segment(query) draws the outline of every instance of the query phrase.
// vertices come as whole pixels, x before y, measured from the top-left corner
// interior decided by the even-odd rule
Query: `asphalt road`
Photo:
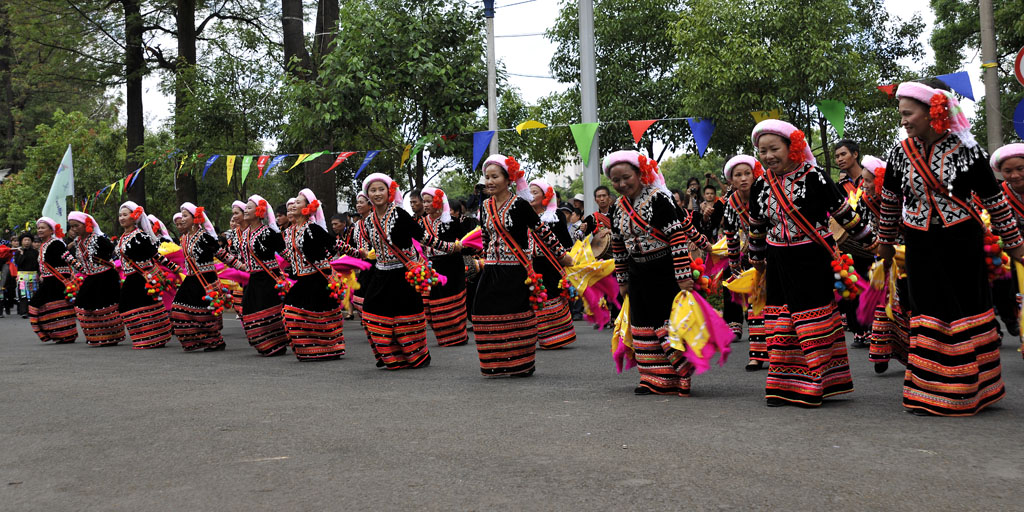
[[[217,510],[642,510],[1020,510],[1024,491],[1024,360],[1009,340],[1001,350],[1008,397],[973,418],[915,417],[900,407],[901,370],[875,376],[864,349],[850,349],[856,391],[815,410],[765,407],[763,397],[765,372],[745,373],[745,344],[734,344],[734,357],[724,366],[695,377],[692,398],[635,396],[636,370],[617,376],[609,355],[609,335],[578,322],[579,339],[571,348],[538,354],[538,370],[534,378],[489,380],[480,377],[474,345],[441,349],[432,344],[433,363],[428,369],[389,372],[377,369],[358,322],[347,322],[348,355],[340,361],[301,363],[291,357],[264,359],[248,346],[233,312],[225,322],[226,352],[184,354],[176,340],[161,350],[134,351],[128,346],[102,348],[38,343],[26,320],[7,317],[0,322],[0,510]]]

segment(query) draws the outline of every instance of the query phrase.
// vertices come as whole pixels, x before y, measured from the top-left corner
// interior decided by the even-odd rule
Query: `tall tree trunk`
[[[323,60],[323,57],[329,53],[336,35],[338,27],[339,12],[339,5],[338,0],[319,0],[315,26],[312,61],[314,66],[319,67]]]
[[[303,31],[303,21],[302,0],[282,0],[282,20],[285,66],[285,71],[306,79],[307,73],[303,71],[296,71],[295,65],[304,70],[311,70],[309,54],[306,49]]]
[[[8,9],[0,7],[0,142],[0,167],[11,167],[14,171],[18,170],[17,153],[15,146],[14,97],[12,83],[12,69],[14,65],[14,53],[11,43],[12,35],[10,30]]]
[[[176,16],[178,55],[175,65],[175,124],[174,131],[177,139],[183,134],[179,122],[179,114],[185,110],[188,99],[188,81],[193,75],[193,68],[197,60],[195,14],[196,4],[195,0],[177,0]],[[179,203],[190,202],[198,204],[197,184],[195,178],[191,172],[176,175],[176,196]],[[191,154],[197,149],[193,147],[182,148]]]
[[[126,88],[126,108],[127,120],[126,124],[127,152],[125,167],[125,174],[132,172],[140,167],[139,160],[133,153],[144,144],[144,135],[143,102],[142,98],[143,88],[142,84],[145,68],[143,49],[143,41],[144,27],[141,12],[141,0],[121,0],[124,9],[126,42],[125,66]],[[128,192],[128,198],[141,205],[146,205],[145,182],[146,174],[142,173]]]

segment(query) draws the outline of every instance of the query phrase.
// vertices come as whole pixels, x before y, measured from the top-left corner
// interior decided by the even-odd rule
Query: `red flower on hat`
[[[161,226],[159,222],[157,221],[153,221],[152,223],[152,227],[153,231],[159,233],[161,230]],[[91,225],[91,219],[87,219],[87,225],[86,223],[87,232],[92,232]]]
[[[435,210],[439,210],[439,211],[443,209],[444,193],[441,189],[437,189],[434,195],[432,200],[431,207]]]
[[[874,189],[876,195],[881,195],[883,189],[885,172],[885,167],[878,167],[874,169]]]
[[[388,200],[390,202],[394,202],[397,191],[399,187],[398,182],[393,180],[389,185]]]
[[[656,161],[652,159],[648,159],[645,155],[639,155],[638,160],[640,171],[640,180],[643,185],[650,185],[654,183],[656,175],[658,172],[658,165]]]
[[[90,234],[93,233],[94,229],[94,223],[92,218],[90,217],[86,217],[85,228],[86,232]]]
[[[808,147],[805,138],[805,134],[800,130],[796,130],[790,134],[790,139],[789,160],[796,162],[803,162],[805,159],[804,152]]]
[[[302,215],[308,217],[312,216],[317,212],[320,207],[320,202],[315,199],[301,210]]]
[[[754,166],[753,173],[755,179],[761,177],[764,173],[764,169],[760,161],[756,161]]]
[[[932,96],[930,100],[930,106],[929,113],[931,118],[930,125],[937,133],[943,133],[949,129],[950,125],[948,102],[946,96],[940,92]]]
[[[543,206],[548,206],[554,197],[553,187],[548,186],[544,193],[544,196],[542,202]]]
[[[130,214],[130,216],[133,220],[137,221],[144,213],[144,209],[140,206],[137,206]]]
[[[193,224],[197,225],[205,223],[205,212],[204,207],[196,207],[196,210],[193,216]]]
[[[520,163],[516,161],[514,157],[510,156],[506,158],[505,162],[509,179],[514,182],[519,180],[524,176],[524,172],[521,169]]]
[[[58,238],[64,238],[65,235],[62,229],[61,224],[57,223],[54,227],[54,235]]]
[[[259,218],[263,218],[266,214],[267,210],[267,203],[265,199],[261,199],[255,209],[255,216]]]

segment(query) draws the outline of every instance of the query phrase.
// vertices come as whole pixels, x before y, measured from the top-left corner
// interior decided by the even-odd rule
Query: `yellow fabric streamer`
[[[691,292],[681,290],[674,299],[669,321],[668,338],[670,344],[673,348],[684,352],[690,350],[702,357],[703,351],[710,339],[710,334],[706,328],[706,320],[700,307],[694,299]]]
[[[581,295],[591,285],[609,275],[614,271],[614,260],[599,260],[594,256],[590,241],[590,235],[583,240],[575,243],[568,253],[573,259],[573,265],[565,268],[567,278]]]
[[[861,199],[864,190],[858,187],[855,192],[850,192],[847,201],[852,209],[856,210],[860,199]]]
[[[631,351],[633,350],[633,342],[630,327],[629,311],[630,310],[628,294],[623,299],[622,307],[619,314],[614,323],[614,327],[612,331],[611,352],[614,354],[619,348],[620,343],[624,345]]]
[[[1018,287],[1018,292],[1024,294],[1024,266],[1018,261],[1014,260],[1014,265],[1016,272],[1016,276]],[[1024,327],[1024,314],[1020,314],[1019,317],[1020,326]],[[1024,341],[1022,341],[1022,346],[1018,348],[1018,353],[1024,349]],[[1023,330],[1019,332],[1024,332]]]
[[[756,269],[750,268],[742,273],[734,279],[726,281],[722,284],[729,290],[738,294],[749,295],[754,291],[758,277]]]

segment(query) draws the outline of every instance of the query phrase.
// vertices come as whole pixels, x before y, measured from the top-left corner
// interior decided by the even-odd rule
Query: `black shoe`
[[[882,362],[878,362],[874,363],[874,370],[876,374],[881,374],[886,372],[888,368],[888,364],[887,360]]]
[[[509,377],[516,378],[525,378],[533,376],[535,372],[535,368],[531,368],[531,369],[525,372],[516,374],[513,374]]]
[[[644,386],[638,386],[638,387],[634,389],[634,394],[637,395],[642,396],[649,395],[653,394],[653,391],[648,388]]]
[[[376,367],[379,368],[384,367],[385,365],[384,361],[378,360],[376,362]]]
[[[226,349],[226,343],[222,342],[217,345],[212,346],[204,348],[203,350],[204,352],[208,352],[221,351]]]
[[[776,397],[768,397],[766,400],[766,407],[782,407],[790,404],[786,401]]]
[[[763,362],[761,361],[752,360],[745,366],[745,370],[749,372],[753,372],[758,371],[763,368]]]
[[[1005,322],[1006,326],[1006,331],[1010,336],[1015,337],[1020,335],[1020,328],[1017,320],[1015,319],[1009,322]]]

